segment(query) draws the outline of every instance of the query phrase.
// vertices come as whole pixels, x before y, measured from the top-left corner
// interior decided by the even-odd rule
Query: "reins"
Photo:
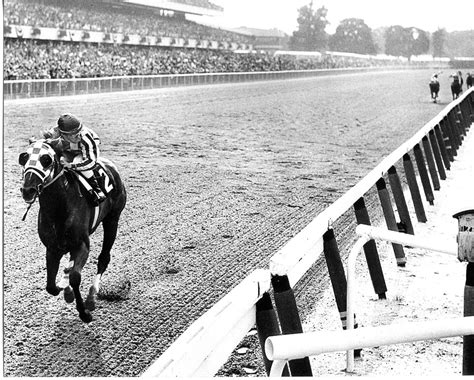
[[[64,174],[65,170],[64,166],[59,173],[49,182],[43,186],[39,185],[38,184],[37,191],[37,192],[33,200],[28,206],[22,219],[22,221],[25,221],[27,215],[30,209],[35,202],[37,197],[43,192],[45,188],[46,188],[52,184],[60,177]]]

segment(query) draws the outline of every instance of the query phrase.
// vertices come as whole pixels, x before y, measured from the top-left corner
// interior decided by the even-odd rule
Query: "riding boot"
[[[92,175],[92,177],[88,179],[88,181],[92,188],[92,192],[91,192],[94,198],[94,204],[98,205],[106,199],[106,196],[99,185],[96,177]]]

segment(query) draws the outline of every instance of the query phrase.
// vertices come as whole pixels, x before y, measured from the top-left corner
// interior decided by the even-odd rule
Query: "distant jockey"
[[[82,124],[78,118],[70,114],[65,114],[59,117],[57,126],[42,132],[44,138],[49,139],[60,139],[63,156],[59,159],[65,168],[78,172],[86,178],[92,188],[91,192],[95,200],[94,204],[98,204],[106,199],[106,197],[98,182],[98,176],[94,170],[98,165],[100,139],[96,133]]]

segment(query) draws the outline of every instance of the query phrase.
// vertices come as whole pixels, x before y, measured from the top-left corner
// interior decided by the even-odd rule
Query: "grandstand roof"
[[[208,0],[122,0],[123,3],[142,5],[157,8],[199,15],[214,16],[219,15],[223,13],[223,8],[217,5],[212,3]]]
[[[240,28],[236,28],[228,29],[229,30],[237,33],[258,37],[278,37],[282,38],[288,36],[283,31],[276,29],[261,29],[245,27],[238,27]]]

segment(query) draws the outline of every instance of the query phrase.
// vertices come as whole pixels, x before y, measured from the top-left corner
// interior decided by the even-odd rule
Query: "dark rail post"
[[[403,193],[403,189],[395,167],[393,165],[388,171],[389,181],[397,208],[401,223],[405,226],[407,233],[414,235],[414,229],[411,220],[406,201]]]
[[[458,233],[457,237],[458,247],[458,259],[462,262],[468,262],[466,270],[466,280],[464,290],[464,317],[474,316],[474,209],[469,209],[454,214],[453,217],[458,219]],[[474,335],[468,335],[463,337],[463,360],[462,375],[474,375]]]
[[[468,112],[466,112],[465,103],[466,102],[463,102],[459,104],[459,113],[461,120],[463,124],[463,131],[465,137],[467,134],[467,132],[470,126],[470,118]]]
[[[447,123],[445,119],[440,120],[440,127],[447,152],[448,157],[450,162],[454,162],[454,147],[453,138],[451,138],[451,134],[449,132],[449,128],[447,127]]]
[[[468,262],[466,270],[466,281],[464,291],[464,317],[470,316],[474,316],[474,262]],[[474,375],[474,335],[468,335],[463,337],[463,366],[462,375]]]
[[[374,289],[380,300],[381,299],[386,299],[386,292],[387,290],[381,265],[375,241],[371,238],[364,246],[365,255],[370,275]],[[354,206],[357,223],[362,224],[371,225],[370,219],[365,205],[364,198],[362,197],[355,202]]]
[[[456,114],[455,112],[456,120],[458,121],[458,125],[462,134],[462,136],[466,136],[467,132],[466,133],[467,127],[466,120],[463,114],[461,104],[458,104],[458,105],[455,109]]]
[[[422,151],[419,144],[415,144],[414,150],[415,158],[422,183],[426,198],[430,205],[434,205],[434,197],[425,164]]]
[[[446,174],[445,169],[443,164],[443,160],[441,156],[441,152],[437,142],[434,129],[429,132],[429,138],[431,145],[433,153],[438,170],[439,176],[441,180],[445,180],[446,178]]]
[[[265,353],[265,341],[270,336],[280,335],[281,333],[276,313],[273,307],[269,292],[265,292],[260,300],[258,300],[256,304],[256,324],[258,336],[267,375],[269,375],[271,369],[272,361],[268,359]],[[286,365],[282,375],[285,376],[289,376],[288,369]]]
[[[376,185],[384,216],[386,223],[388,229],[394,231],[398,232],[398,229],[394,212],[392,206],[389,193],[386,187],[385,179],[381,178],[376,182]],[[406,259],[403,247],[402,245],[396,243],[392,243],[392,245],[396,259],[397,265],[401,267],[405,267],[406,263]]]
[[[452,127],[452,124],[447,114],[443,119],[445,128],[450,140],[451,150],[453,157],[457,156],[458,142],[457,138],[456,140],[456,135]]]
[[[429,172],[432,180],[434,190],[439,190],[440,188],[440,184],[438,174],[436,169],[432,151],[427,136],[424,136],[422,139],[423,146],[425,155],[428,165]]]
[[[412,161],[408,153],[403,156],[403,162],[405,173],[412,198],[418,222],[425,223],[427,220],[417,181]]]
[[[452,110],[450,111],[449,111],[447,115],[448,125],[452,131],[455,142],[455,148],[456,154],[453,155],[457,156],[457,151],[459,147],[462,143],[459,130]]]
[[[441,129],[440,124],[436,125],[434,129],[436,138],[438,143],[443,161],[446,170],[450,170],[450,161],[445,143],[445,141],[442,135]]]
[[[342,261],[336,240],[334,235],[334,231],[331,227],[323,234],[323,248],[327,266],[339,313],[343,329],[345,330],[347,325],[347,282]],[[353,351],[356,358],[361,356],[361,349]],[[355,314],[354,316],[354,329],[358,327]]]
[[[271,281],[274,291],[274,297],[278,315],[283,335],[284,334],[302,333],[303,331],[293,291],[290,286],[288,277],[284,275],[285,276],[273,275]],[[308,357],[297,359],[289,361],[289,367],[292,376],[312,376],[312,372],[310,362]]]

